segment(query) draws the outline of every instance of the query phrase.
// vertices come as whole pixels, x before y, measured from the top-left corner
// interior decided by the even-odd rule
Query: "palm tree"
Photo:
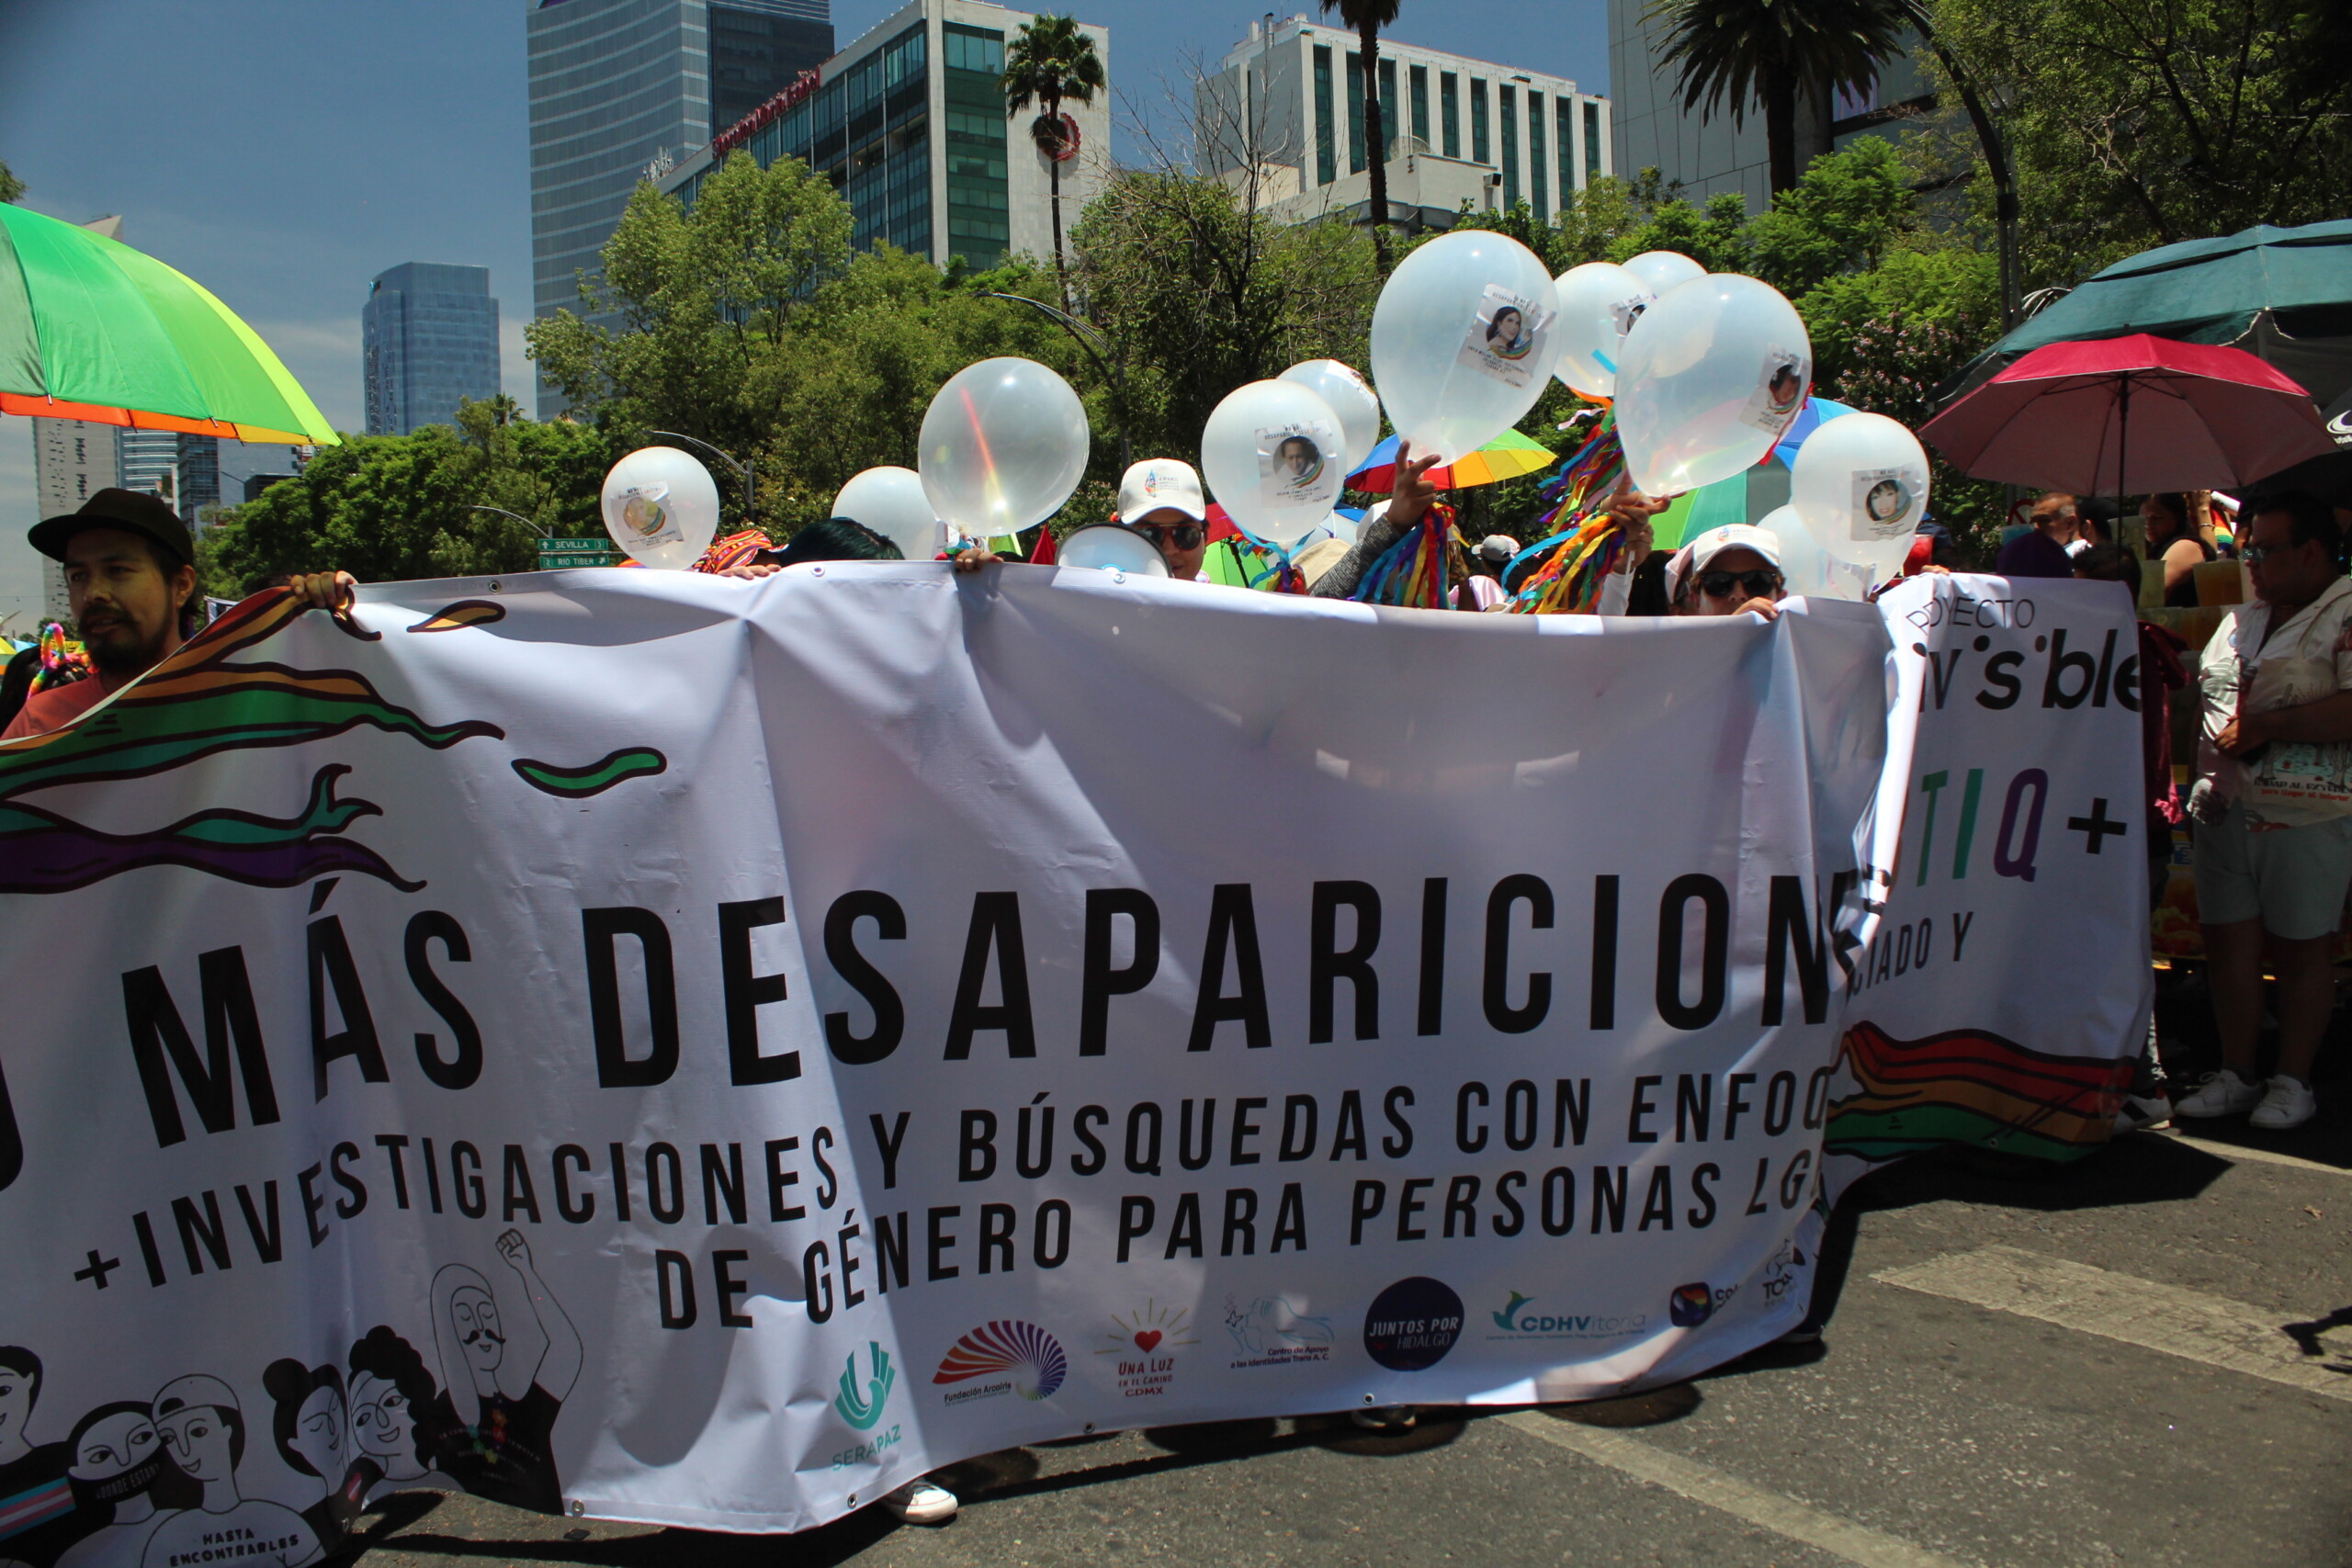
[[[1377,67],[1379,30],[1396,24],[1402,0],[1320,0],[1320,9],[1326,16],[1337,12],[1344,25],[1357,32],[1363,79],[1363,130],[1368,158],[1369,193],[1377,269],[1384,276],[1389,271],[1390,260],[1386,234],[1388,216],[1385,145]]]
[[[1875,83],[1881,64],[1905,53],[1909,32],[1925,25],[1919,0],[1657,0],[1645,15],[1645,22],[1664,22],[1668,29],[1660,62],[1677,66],[1685,109],[1702,108],[1710,118],[1728,97],[1735,125],[1742,124],[1750,103],[1761,99],[1764,111],[1772,195],[1794,187],[1798,175],[1794,118],[1801,95],[1826,107],[1841,87],[1863,94]]]
[[[1976,135],[1995,188],[2005,325],[2015,325],[2018,306],[2018,230],[2019,201],[2004,139],[1974,81],[1934,31],[1928,0],[1656,0],[1643,19],[1666,22],[1668,33],[1661,62],[1678,64],[1686,110],[1704,105],[1708,118],[1729,97],[1735,124],[1741,123],[1747,105],[1760,96],[1765,109],[1771,193],[1793,187],[1798,175],[1793,122],[1799,92],[1826,106],[1842,86],[1863,93],[1876,81],[1881,65],[1905,51],[1907,33],[1917,33],[1947,72]]]
[[[1006,51],[1005,68],[1001,84],[1005,95],[1008,118],[1019,116],[1035,101],[1040,111],[1030,126],[1030,140],[1046,158],[1050,183],[1054,258],[1063,310],[1069,310],[1069,300],[1064,259],[1058,169],[1069,152],[1069,134],[1061,116],[1062,102],[1091,104],[1095,89],[1107,87],[1106,75],[1094,42],[1069,16],[1039,15],[1015,35]]]

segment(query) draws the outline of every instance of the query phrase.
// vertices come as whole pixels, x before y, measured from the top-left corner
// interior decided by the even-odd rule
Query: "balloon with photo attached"
[[[1881,580],[1899,568],[1911,547],[1929,497],[1929,468],[1925,451],[1913,433],[1898,422],[1876,413],[1856,412],[1823,423],[1799,448],[1792,471],[1792,506],[1814,539],[1832,557],[1871,568]]]
[[[1679,252],[1658,250],[1640,254],[1623,264],[1625,269],[1634,275],[1658,299],[1674,288],[1707,275],[1705,269],[1693,259]]]
[[[673,447],[652,446],[629,453],[609,470],[601,491],[601,511],[609,536],[631,557],[648,568],[684,570],[692,566],[710,545],[719,521],[719,499],[716,483],[704,465],[689,454]]]
[[[1017,357],[998,357],[970,365],[945,382],[926,411],[919,437],[920,480],[935,515],[967,536],[984,537],[1020,533],[1053,515],[1067,502],[1083,476],[1090,448],[1089,427],[1082,403],[1065,379],[1046,366]]]
[[[879,467],[861,471],[843,486],[833,503],[831,515],[854,520],[894,542],[907,560],[936,559],[946,543],[946,526],[935,514],[918,473],[900,467]]]
[[[1292,380],[1264,380],[1243,386],[1226,397],[1209,417],[1203,434],[1201,472],[1233,523],[1258,538],[1285,547],[1306,536],[1331,513],[1345,479],[1345,440],[1340,418],[1321,397]]]
[[[1381,405],[1373,389],[1354,368],[1334,359],[1305,361],[1283,371],[1278,379],[1302,385],[1323,399],[1340,419],[1347,448],[1341,466],[1351,474],[1363,465],[1381,440]]]
[[[1515,425],[1543,395],[1557,357],[1557,291],[1541,260],[1515,240],[1489,231],[1455,230],[1419,247],[1391,275],[1379,295],[1371,327],[1372,369],[1391,423],[1417,457],[1435,454],[1446,462],[1458,459]]]
[[[1714,273],[1662,293],[1628,333],[1619,372],[1615,415],[1628,471],[1637,488],[1650,494],[1677,495],[1741,473],[1771,451],[1803,407],[1813,367],[1809,338],[1795,308],[1772,287],[1743,275]]]
[[[1559,358],[1554,373],[1564,385],[1589,399],[1613,396],[1623,340],[1633,324],[1657,299],[1657,292],[1628,268],[1607,263],[1590,263],[1573,267],[1555,279],[1560,316],[1557,326]]]

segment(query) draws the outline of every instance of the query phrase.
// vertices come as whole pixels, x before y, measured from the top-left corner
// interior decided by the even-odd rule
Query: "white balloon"
[[[1782,572],[1788,595],[1860,602],[1867,589],[1883,577],[1868,568],[1837,558],[1824,551],[1791,506],[1782,505],[1761,518],[1758,525],[1772,531],[1780,541]]]
[[[1001,356],[976,363],[948,379],[927,409],[919,437],[920,479],[934,515],[971,536],[985,537],[1022,532],[1050,517],[1067,502],[1083,476],[1091,445],[1083,405],[1069,384],[1049,367],[1026,359]]]
[[[718,488],[707,468],[691,455],[669,446],[641,448],[626,456],[607,472],[600,496],[602,515],[609,536],[631,557],[649,568],[684,570],[698,559],[713,540],[720,514]]]
[[[1573,389],[1589,397],[1613,397],[1624,337],[1634,323],[1657,299],[1657,293],[1629,269],[1608,263],[1589,263],[1572,268],[1555,279],[1560,315],[1558,323],[1559,360],[1554,374]]]
[[[1691,258],[1680,253],[1660,250],[1640,254],[1623,265],[1646,286],[1655,297],[1661,297],[1676,286],[1707,275],[1705,269]]]
[[[1345,479],[1345,438],[1339,417],[1322,398],[1295,382],[1277,379],[1250,383],[1227,395],[1211,414],[1203,434],[1201,471],[1214,495],[1237,525],[1257,537],[1284,547],[1305,536],[1331,513]]]
[[[1381,407],[1375,392],[1358,371],[1340,361],[1325,359],[1304,362],[1283,371],[1278,379],[1300,384],[1322,398],[1340,419],[1348,449],[1343,467],[1350,474],[1362,466],[1380,441]]]
[[[1391,275],[1379,296],[1371,327],[1372,368],[1391,423],[1417,457],[1435,453],[1450,464],[1515,426],[1544,391],[1557,356],[1557,289],[1537,256],[1513,239],[1487,231],[1456,230],[1419,246]]]
[[[1928,500],[1930,480],[1928,457],[1914,434],[1897,421],[1875,413],[1857,412],[1823,422],[1800,446],[1792,471],[1792,506],[1816,541],[1830,555],[1876,570],[1882,580],[1900,566],[1910,550]]]
[[[1739,474],[1763,457],[1781,438],[1804,404],[1812,366],[1809,338],[1796,310],[1775,288],[1740,274],[1706,275],[1670,289],[1640,316],[1626,338],[1619,372],[1615,418],[1629,473],[1636,488],[1649,494],[1678,494]]]
[[[842,488],[833,503],[831,514],[858,522],[897,544],[907,560],[933,560],[940,555],[946,542],[946,525],[936,517],[917,472],[900,467],[876,467],[855,475]]]
[[[1069,567],[1116,570],[1135,574],[1165,577],[1170,575],[1161,552],[1144,536],[1120,525],[1096,524],[1075,529],[1058,543],[1056,564]]]

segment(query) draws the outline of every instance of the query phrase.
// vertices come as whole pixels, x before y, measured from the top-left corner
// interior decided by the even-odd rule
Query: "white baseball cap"
[[[1690,571],[1704,570],[1715,557],[1736,548],[1746,548],[1758,555],[1776,571],[1781,568],[1781,541],[1772,530],[1750,524],[1732,524],[1708,530],[1690,541]]]
[[[1156,458],[1136,462],[1123,475],[1118,498],[1118,516],[1122,522],[1132,525],[1155,510],[1172,508],[1196,522],[1204,522],[1206,510],[1200,477],[1192,466],[1176,459]]]

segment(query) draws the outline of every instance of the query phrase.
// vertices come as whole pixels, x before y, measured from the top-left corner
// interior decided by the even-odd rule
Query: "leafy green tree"
[[[1378,41],[1381,29],[1394,27],[1400,11],[1402,0],[1318,0],[1323,15],[1339,14],[1343,25],[1356,32],[1359,42],[1359,62],[1363,79],[1362,118],[1368,173],[1373,240],[1378,273],[1385,277],[1392,266],[1388,238],[1387,145],[1378,70]]]
[[[2296,224],[2341,216],[2352,178],[2352,25],[2340,0],[1931,0],[1933,35],[1960,71],[1999,88],[1996,112],[2017,166],[2024,281],[2032,286],[2069,285],[2115,261],[2154,245],[2233,231],[2256,223]],[[1966,174],[1966,154],[1951,161]]]
[[[1069,307],[1064,249],[1059,174],[1062,162],[1069,154],[1069,139],[1060,110],[1064,101],[1091,105],[1095,90],[1107,88],[1107,77],[1092,38],[1080,29],[1073,16],[1040,15],[1018,31],[1007,48],[1001,82],[1008,118],[1016,118],[1035,101],[1040,111],[1030,126],[1030,139],[1047,161],[1055,268],[1063,310]]]
[[[1140,455],[1188,456],[1197,451],[1201,430],[1216,403],[1238,386],[1272,377],[1304,358],[1332,357],[1364,366],[1369,321],[1379,285],[1374,249],[1362,231],[1336,220],[1287,227],[1249,209],[1224,181],[1171,170],[1136,170],[1117,174],[1072,230],[1078,282],[1091,319],[1127,369],[1130,436]]]
[[[604,473],[627,447],[595,427],[561,421],[539,423],[514,418],[510,400],[461,404],[456,426],[432,424],[406,436],[346,436],[340,445],[322,448],[297,478],[275,484],[251,502],[227,509],[201,537],[199,563],[207,593],[238,598],[287,573],[341,569],[368,581],[519,571],[535,566],[538,529],[476,505],[513,512],[560,537],[602,536],[598,497]]]
[[[1916,0],[1657,0],[1644,18],[1668,25],[1661,62],[1677,68],[1685,109],[1700,109],[1711,119],[1727,100],[1735,126],[1743,123],[1750,104],[1761,100],[1766,126],[1771,193],[1792,189],[1798,179],[1795,116],[1801,97],[1826,108],[1840,89],[1865,92],[1875,83],[1881,65],[1903,54],[1917,16]]]
[[[27,188],[22,180],[14,175],[5,162],[0,162],[0,203],[16,203]]]

